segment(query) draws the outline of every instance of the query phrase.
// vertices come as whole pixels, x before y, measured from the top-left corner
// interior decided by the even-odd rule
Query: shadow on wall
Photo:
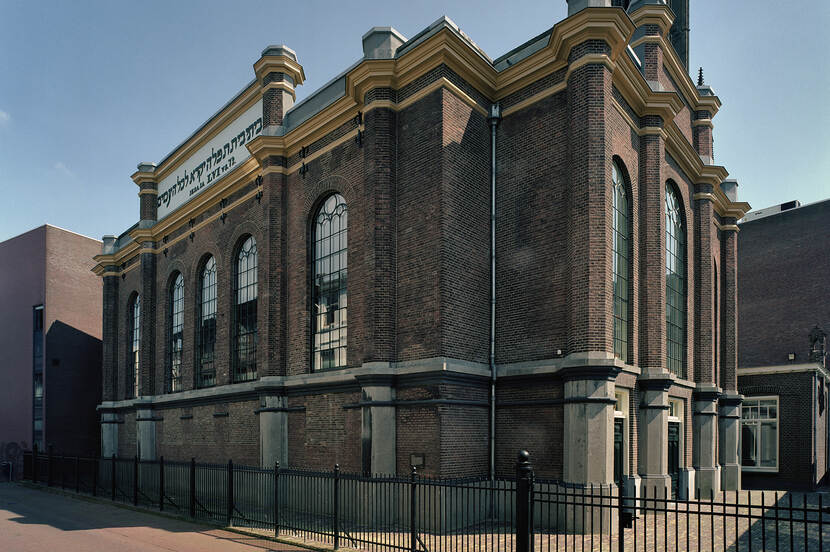
[[[51,446],[70,455],[84,455],[97,456],[100,452],[100,429],[96,407],[100,403],[102,382],[102,341],[57,319],[51,324],[46,334],[45,383],[46,446]]]
[[[28,443],[24,441],[18,442],[0,442],[0,482],[5,482],[11,480],[20,480],[23,473],[23,451],[28,449]]]

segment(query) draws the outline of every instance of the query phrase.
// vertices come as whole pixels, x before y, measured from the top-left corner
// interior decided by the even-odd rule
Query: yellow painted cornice
[[[664,4],[649,4],[643,6],[628,15],[636,27],[651,24],[659,26],[662,36],[666,35],[674,20],[674,15],[668,5]]]
[[[566,57],[573,46],[592,39],[603,40],[608,43],[612,50],[611,58],[615,61],[626,48],[629,39],[636,27],[623,9],[617,8],[586,8],[558,23],[553,30],[549,47],[556,53],[557,57]]]
[[[153,228],[134,228],[129,234],[132,239],[136,243],[140,244],[146,241],[155,241],[155,237],[154,235]]]
[[[680,97],[675,92],[656,92],[651,89],[629,56],[624,56],[617,60],[616,69],[612,77],[614,84],[631,107],[639,116],[652,115],[657,115],[663,118],[664,124],[668,124],[685,105]]]
[[[284,55],[277,55],[275,56],[267,55],[262,57],[253,64],[254,71],[259,81],[267,74],[277,72],[287,74],[293,79],[295,86],[302,85],[305,79],[303,68],[296,60]]]
[[[137,171],[131,175],[131,179],[133,180],[136,185],[141,186],[148,183],[152,183],[154,184],[158,182],[155,172],[141,171]]]
[[[262,134],[247,142],[246,146],[251,154],[257,161],[261,165],[266,158],[272,156],[285,156],[286,146],[286,139],[282,136],[267,136]]]

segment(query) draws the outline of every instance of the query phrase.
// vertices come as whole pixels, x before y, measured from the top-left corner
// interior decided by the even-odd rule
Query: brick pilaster
[[[723,218],[724,228],[722,235],[722,256],[723,290],[722,294],[723,312],[723,341],[722,345],[723,353],[722,378],[721,385],[725,391],[737,393],[737,363],[738,359],[737,340],[738,333],[737,284],[737,230],[735,219]]]
[[[714,367],[715,354],[714,347],[715,343],[714,298],[714,273],[711,230],[713,216],[713,204],[707,196],[695,200],[696,206],[694,213],[696,254],[695,259],[694,312],[695,331],[694,336],[694,382],[716,384]],[[696,193],[709,194],[713,191],[711,185],[702,184],[695,187]]]
[[[102,359],[103,363],[102,370],[103,379],[102,384],[102,400],[107,401],[117,400],[117,395],[119,364],[118,360],[119,356],[117,348],[118,337],[119,276],[115,275],[103,276],[102,343]],[[107,271],[116,271],[118,267],[108,266]]]
[[[391,109],[384,107],[371,109],[363,116],[364,129],[360,140],[363,150],[363,164],[368,231],[366,236],[371,239],[366,256],[366,272],[372,275],[371,293],[366,294],[366,317],[370,322],[367,331],[363,362],[372,361],[393,361],[395,353],[395,247],[393,234],[395,206],[395,167],[396,113]]]
[[[156,315],[158,298],[156,292],[156,257],[154,253],[142,252],[140,256],[141,285],[140,326],[140,395],[150,395],[163,393],[163,376],[156,383],[155,350],[155,339],[157,327]],[[142,249],[151,249],[155,246],[154,242],[146,241],[141,244]],[[158,375],[163,375],[163,366]]]
[[[569,282],[569,318],[568,353],[595,351],[613,352],[612,314],[610,226],[606,221],[610,208],[611,159],[606,130],[606,113],[611,110],[612,87],[610,70],[596,58],[597,54],[610,54],[610,48],[604,41],[590,40],[573,47],[569,56],[569,63],[573,65],[586,55],[598,60],[580,66],[569,74],[567,91],[570,180],[568,188],[570,206],[580,206],[568,209],[568,254],[571,268]]]
[[[286,241],[287,209],[286,176],[282,171],[285,167],[286,161],[285,157],[275,155],[264,158],[262,165],[262,201],[265,207],[267,226],[267,244],[263,244],[260,250],[264,253],[262,260],[268,268],[268,278],[262,287],[267,291],[260,296],[262,308],[266,309],[267,323],[264,335],[260,337],[266,355],[259,371],[259,376],[286,375],[287,339],[287,309],[288,301],[286,293],[287,239]]]
[[[140,209],[140,219],[142,227],[148,227],[158,220],[158,189],[157,180],[154,173],[156,167],[155,163],[143,162],[138,164],[137,172],[132,175],[132,178],[139,187]]]
[[[264,49],[260,58],[254,65],[256,76],[262,88],[263,108],[263,135],[281,135],[285,113],[294,105],[295,97],[295,87],[302,84],[304,80],[304,74],[302,66],[298,63],[296,53],[285,45],[272,45]]]
[[[664,123],[660,116],[649,116],[641,118],[641,127],[654,129],[640,138],[639,164],[640,244],[639,280],[640,308],[639,349],[640,353],[639,366],[645,371],[659,372],[664,370],[666,353],[665,272],[665,216],[664,212],[665,190],[661,169],[665,145],[659,130]]]
[[[693,138],[693,145],[697,153],[707,164],[711,164],[714,158],[713,147],[713,125],[711,120],[712,116],[710,112],[706,110],[699,110],[694,112],[692,124]]]

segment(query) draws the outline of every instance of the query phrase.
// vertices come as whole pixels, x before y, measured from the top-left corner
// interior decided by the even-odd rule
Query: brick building
[[[101,242],[49,225],[45,225],[0,243],[0,382],[0,461],[13,461],[22,470],[22,451],[36,444],[42,450],[51,446],[62,453],[90,455],[98,454],[100,430],[95,409],[101,397],[101,327],[102,283],[90,270],[94,264],[92,257],[100,251]]]
[[[741,446],[743,478],[748,488],[811,489],[828,482],[828,459],[830,455],[830,426],[827,413],[830,376],[827,367],[825,330],[830,329],[830,298],[827,284],[830,261],[827,251],[830,240],[830,199],[803,206],[795,201],[749,213],[740,224],[739,273],[739,391],[745,396],[742,417],[742,439]]]
[[[106,237],[96,270],[104,279],[104,400],[100,406],[104,453],[251,463],[328,467],[336,462],[349,471],[407,472],[412,463],[428,474],[452,477],[512,472],[517,450],[528,448],[538,474],[574,483],[623,484],[633,493],[643,488],[714,490],[739,487],[736,367],[736,221],[748,210],[723,183],[727,170],[713,163],[712,120],[721,104],[710,87],[691,81],[686,65],[687,3],[675,2],[679,18],[662,2],[639,1],[623,10],[607,1],[571,1],[567,19],[497,59],[491,59],[445,17],[408,40],[391,28],[373,28],[363,36],[364,57],[300,103],[293,100],[305,73],[292,49],[270,46],[254,64],[255,79],[161,163],[143,163],[133,176],[141,201],[139,222],[119,237]]]

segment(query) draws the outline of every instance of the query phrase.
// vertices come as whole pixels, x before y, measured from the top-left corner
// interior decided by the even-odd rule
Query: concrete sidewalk
[[[114,505],[37,490],[16,484],[0,483],[0,550],[7,552],[20,552],[54,550],[65,552],[113,551],[136,552],[156,551],[175,552],[247,552],[268,551],[279,552],[308,551],[303,548],[224,530],[120,507]]]

